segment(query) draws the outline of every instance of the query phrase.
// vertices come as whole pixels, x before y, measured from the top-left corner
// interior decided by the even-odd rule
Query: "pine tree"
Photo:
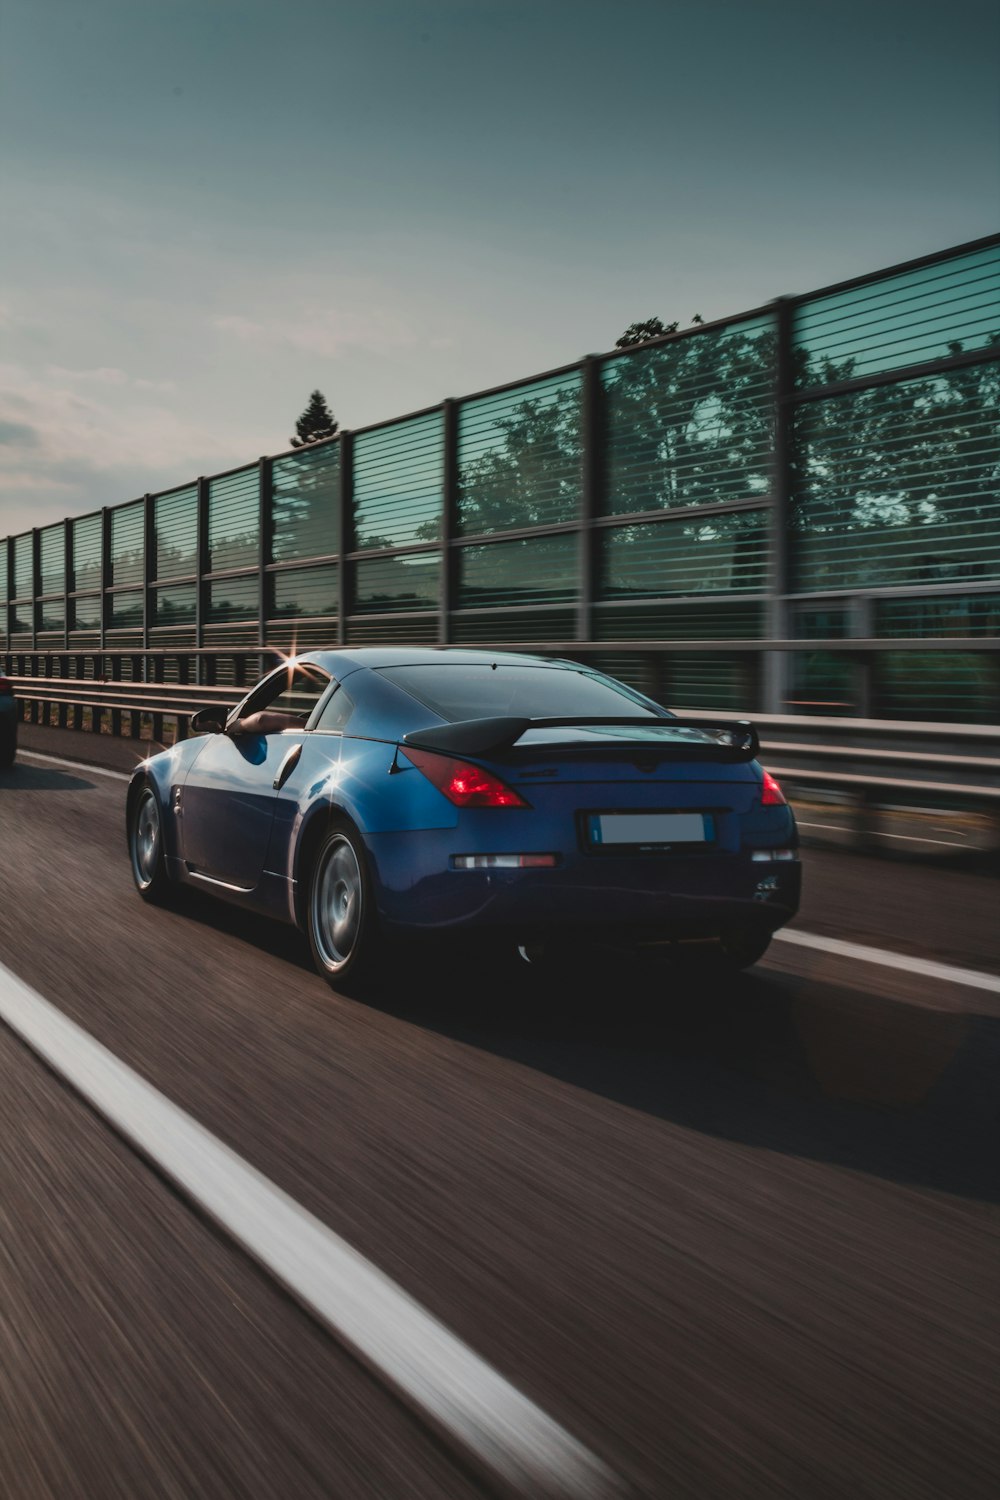
[[[339,425],[329,408],[323,393],[316,388],[310,395],[309,404],[296,423],[297,436],[290,438],[291,446],[296,448],[334,437],[337,433]]]

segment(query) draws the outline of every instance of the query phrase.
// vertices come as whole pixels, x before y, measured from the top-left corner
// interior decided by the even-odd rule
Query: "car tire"
[[[373,979],[380,966],[378,925],[367,858],[360,835],[352,824],[339,820],[330,826],[319,846],[310,875],[306,926],[313,960],[318,971],[334,989],[348,993],[360,990]]]
[[[761,959],[767,951],[773,935],[771,931],[757,928],[736,928],[722,936],[719,943],[719,955],[724,965],[730,970],[741,970],[751,967]]]
[[[147,781],[136,796],[129,811],[128,826],[128,839],[131,869],[136,888],[142,898],[152,903],[163,904],[169,897],[173,889],[166,868],[164,849],[163,822],[158,800],[154,788]]]
[[[17,745],[15,733],[0,737],[0,769],[10,768],[15,762]]]

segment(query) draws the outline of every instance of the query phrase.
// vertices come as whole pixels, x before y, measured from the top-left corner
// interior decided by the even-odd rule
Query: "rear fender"
[[[368,835],[456,827],[459,811],[400,753],[395,743],[344,737],[338,764],[303,789],[289,850],[290,895],[295,923],[302,927],[304,907],[314,856],[331,819],[342,818],[353,824],[365,842],[377,903],[381,907],[381,886],[377,859]]]

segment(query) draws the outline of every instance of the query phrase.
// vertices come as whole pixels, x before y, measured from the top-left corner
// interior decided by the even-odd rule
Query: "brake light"
[[[496,776],[480,767],[442,754],[405,747],[405,755],[450,802],[459,807],[529,807],[528,803]]]
[[[766,769],[763,773],[763,785],[761,797],[761,805],[766,806],[787,805],[785,797],[778,782]]]

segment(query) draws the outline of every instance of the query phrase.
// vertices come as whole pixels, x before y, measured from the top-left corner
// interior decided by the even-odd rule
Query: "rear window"
[[[492,717],[561,717],[579,713],[585,716],[643,715],[658,719],[664,711],[653,710],[646,699],[610,679],[575,669],[482,663],[413,665],[377,669],[381,675],[449,722]]]

